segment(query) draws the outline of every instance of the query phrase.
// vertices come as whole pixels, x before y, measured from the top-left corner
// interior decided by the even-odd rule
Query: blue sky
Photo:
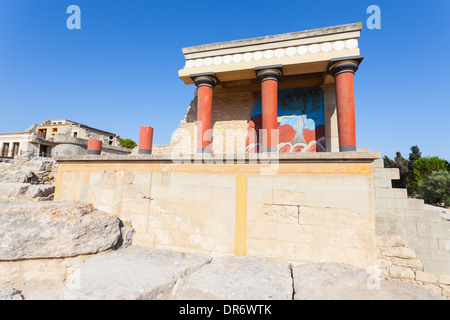
[[[181,47],[304,30],[362,21],[364,26],[358,46],[365,58],[355,78],[357,141],[359,147],[370,148],[392,157],[399,151],[407,158],[411,145],[418,145],[424,156],[437,156],[450,160],[450,145],[449,132],[450,112],[449,103],[450,0],[414,1],[345,0],[333,1],[163,1],[125,0],[110,1],[102,0],[0,0],[0,132],[19,132],[42,120],[66,118],[119,134],[123,137],[138,141],[139,125],[151,125],[154,129],[154,144],[166,144],[182,119],[193,96],[194,86],[185,86],[176,73],[185,65]],[[67,7],[74,4],[81,8],[81,30],[70,30],[66,28]],[[381,8],[381,30],[370,30],[366,27],[367,7],[374,4]]]

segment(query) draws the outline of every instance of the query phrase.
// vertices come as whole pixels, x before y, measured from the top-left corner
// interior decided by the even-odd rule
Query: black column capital
[[[214,88],[217,84],[219,82],[216,76],[212,71],[208,73],[190,74],[189,76],[194,82],[197,87],[206,86],[210,86],[208,87]]]
[[[334,77],[342,73],[347,73],[349,72],[354,73],[358,70],[359,66],[364,58],[364,56],[359,55],[361,56],[353,56],[349,57],[335,58],[331,59],[327,68],[327,73]]]
[[[258,79],[262,82],[268,80],[274,80],[278,82],[282,77],[283,71],[283,65],[271,65],[269,66],[255,67],[255,72]]]

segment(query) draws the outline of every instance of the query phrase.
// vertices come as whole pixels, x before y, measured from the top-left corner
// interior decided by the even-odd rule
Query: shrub
[[[423,190],[419,186],[420,182],[426,181],[433,171],[446,171],[446,161],[437,157],[424,157],[415,161],[412,166],[412,170],[413,170],[412,174],[414,179],[411,179],[411,188],[419,194],[423,194]]]
[[[443,204],[446,206],[450,206],[450,173],[444,169],[440,171],[435,171],[430,174],[426,180],[419,182],[419,187],[422,191],[424,198],[425,202],[431,204]]]

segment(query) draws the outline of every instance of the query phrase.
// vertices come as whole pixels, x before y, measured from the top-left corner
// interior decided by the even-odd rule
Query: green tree
[[[438,157],[424,157],[415,161],[412,167],[412,171],[414,181],[417,181],[417,194],[423,194],[423,190],[420,187],[420,182],[426,181],[433,171],[447,171],[446,166],[446,160],[441,159]]]
[[[387,168],[395,168],[394,161],[387,156],[385,156],[383,157],[384,167]]]
[[[138,144],[134,141],[130,139],[125,139],[119,138],[119,141],[121,145],[122,146],[126,148],[132,149],[136,147],[137,145]]]
[[[426,180],[419,182],[419,188],[422,190],[425,202],[431,204],[436,204],[440,205],[443,204],[446,206],[450,206],[450,173],[446,170],[439,171],[434,171],[430,174]]]
[[[418,192],[418,182],[415,177],[413,173],[413,165],[417,160],[421,159],[421,153],[418,146],[416,145],[410,148],[411,152],[409,155],[409,162],[408,166],[409,170],[408,177],[408,195],[416,195]]]
[[[409,170],[408,161],[402,156],[400,152],[397,152],[394,161],[394,167],[399,168],[400,178],[399,180],[394,180],[393,183],[393,187],[396,188],[408,188],[408,174]]]

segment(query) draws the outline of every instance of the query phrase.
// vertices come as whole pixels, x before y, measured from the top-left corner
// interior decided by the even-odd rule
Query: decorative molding
[[[248,52],[224,55],[212,56],[204,58],[193,59],[187,60],[184,68],[189,69],[207,66],[233,64],[244,62],[257,61],[263,61],[265,62],[272,59],[277,59],[285,57],[312,55],[320,53],[326,53],[334,51],[338,52],[345,49],[354,49],[358,48],[358,41],[357,37],[352,39],[344,40],[340,40],[332,42],[315,43],[307,45],[303,45],[295,47],[286,47],[282,48]]]

